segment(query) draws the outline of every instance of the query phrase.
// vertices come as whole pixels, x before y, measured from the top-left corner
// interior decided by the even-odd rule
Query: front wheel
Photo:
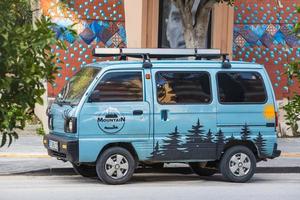
[[[96,165],[96,169],[99,179],[105,183],[110,184],[123,184],[130,180],[134,172],[135,168],[135,161],[133,157],[129,151],[123,148],[119,147],[113,147],[104,151],[98,160]]]
[[[84,165],[84,164],[77,165],[73,163],[72,163],[74,171],[78,174],[84,177],[97,177],[96,169],[95,166]]]
[[[244,146],[235,146],[228,149],[224,154],[221,160],[220,165],[220,170],[224,178],[230,181],[235,182],[239,182],[241,183],[246,182],[251,179],[255,172],[256,166],[256,159],[252,151],[248,148]]]

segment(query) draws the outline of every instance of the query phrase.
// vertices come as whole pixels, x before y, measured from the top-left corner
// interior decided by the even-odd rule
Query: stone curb
[[[46,154],[32,153],[0,153],[0,158],[50,158],[50,156]]]

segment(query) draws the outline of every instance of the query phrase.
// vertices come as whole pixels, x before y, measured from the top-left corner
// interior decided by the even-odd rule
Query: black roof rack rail
[[[120,56],[120,60],[126,60],[127,57],[139,58],[143,59],[145,68],[148,68],[152,66],[150,59],[153,58],[171,58],[190,57],[194,57],[198,60],[205,59],[217,59],[222,58],[223,62],[224,68],[230,68],[231,66],[228,58],[228,54],[221,53],[220,49],[203,49],[197,48],[191,49],[179,49],[157,48],[95,48],[93,51],[93,56],[102,57],[107,57]]]

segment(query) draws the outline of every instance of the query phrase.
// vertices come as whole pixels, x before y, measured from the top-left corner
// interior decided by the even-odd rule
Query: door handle
[[[143,113],[143,111],[141,110],[134,110],[133,113],[133,115],[142,115]]]
[[[266,127],[275,127],[275,123],[266,123]]]
[[[168,119],[168,110],[161,110],[161,120],[163,121],[167,121]]]

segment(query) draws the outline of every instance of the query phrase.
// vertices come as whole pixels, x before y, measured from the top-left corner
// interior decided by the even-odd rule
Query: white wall
[[[146,33],[142,33],[142,29],[143,25],[142,23],[144,15],[143,17],[142,13],[143,9],[143,5],[145,5],[144,0],[124,0],[125,19],[125,23],[127,42],[127,47],[130,48],[139,48],[143,47],[143,34],[148,34]]]

